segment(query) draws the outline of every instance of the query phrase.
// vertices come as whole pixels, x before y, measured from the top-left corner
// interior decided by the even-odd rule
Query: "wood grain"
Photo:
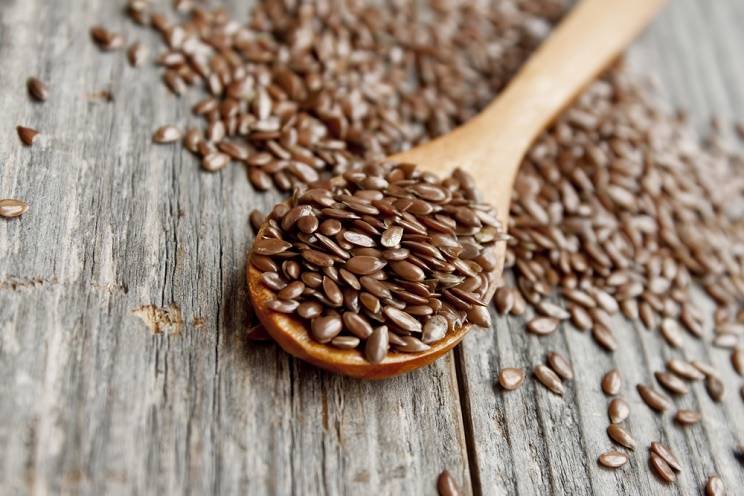
[[[644,410],[629,385],[645,380],[660,363],[657,338],[618,320],[615,331],[626,347],[611,357],[598,352],[587,336],[570,329],[545,341],[526,335],[519,319],[496,319],[495,332],[473,332],[455,353],[418,372],[378,383],[336,377],[296,361],[270,343],[253,343],[244,337],[251,323],[244,274],[245,252],[252,238],[246,217],[252,208],[268,208],[278,196],[253,193],[242,169],[234,167],[219,175],[202,174],[193,158],[176,147],[150,145],[150,134],[161,124],[191,122],[187,103],[177,101],[160,85],[156,70],[128,68],[123,54],[100,54],[88,38],[87,27],[101,21],[155,47],[153,34],[132,27],[120,15],[120,3],[101,0],[55,0],[0,0],[0,109],[0,197],[23,197],[32,207],[22,219],[0,223],[0,491],[4,494],[434,494],[437,474],[446,466],[468,494],[699,494],[706,476],[717,471],[731,492],[744,485],[744,473],[730,450],[744,428],[744,411],[735,387],[742,381],[722,366],[728,391],[722,407],[713,405],[699,386],[682,403],[705,411],[702,425],[683,431]],[[657,72],[674,102],[690,107],[700,123],[713,112],[744,119],[744,75],[739,56],[744,37],[737,23],[744,13],[739,0],[676,0],[634,51],[634,61],[647,72]],[[634,413],[629,429],[639,441],[658,437],[674,447],[686,468],[679,484],[667,488],[649,474],[641,447],[621,475],[596,467],[598,451],[611,446],[604,432],[605,399],[591,377],[619,362],[635,375],[626,377],[626,391]],[[515,393],[503,394],[497,390],[495,372],[504,365],[531,366],[551,348],[570,356],[578,376],[562,400],[530,381]],[[41,106],[26,99],[25,79],[36,74],[50,84],[50,100]],[[14,131],[18,124],[38,128],[44,135],[30,150],[21,146]],[[86,95],[108,88],[116,95],[113,103],[92,103]],[[720,361],[728,358],[720,350],[709,351],[693,344],[689,353]],[[242,15],[248,7],[237,0],[228,3]],[[140,316],[158,330],[154,335]]]

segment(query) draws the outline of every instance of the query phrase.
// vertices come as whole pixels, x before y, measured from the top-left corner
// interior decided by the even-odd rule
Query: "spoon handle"
[[[476,117],[450,133],[426,144],[392,157],[396,160],[417,163],[420,167],[443,176],[451,172],[454,167],[462,167],[474,176],[486,200],[498,208],[503,220],[506,216],[514,177],[524,155],[533,141],[572,100],[604,69],[622,52],[651,20],[666,0],[581,0],[527,62],[504,91]]]

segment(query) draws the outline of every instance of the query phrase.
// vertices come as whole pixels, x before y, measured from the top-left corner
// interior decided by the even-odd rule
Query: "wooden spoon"
[[[411,150],[391,157],[393,161],[414,163],[424,170],[446,177],[457,167],[461,167],[476,178],[480,189],[496,208],[503,223],[507,225],[510,197],[517,170],[530,145],[574,97],[612,62],[652,19],[666,0],[581,0],[544,44],[532,56],[505,90],[475,118],[448,134]],[[449,333],[425,352],[416,354],[390,352],[380,364],[368,363],[359,351],[338,349],[314,341],[302,321],[294,316],[271,311],[265,305],[275,297],[260,281],[261,273],[249,263],[247,272],[250,292],[256,313],[272,338],[287,352],[310,363],[333,372],[366,379],[380,379],[401,374],[427,365],[450,350],[462,340],[469,330],[468,326]],[[499,266],[490,276],[492,289],[502,272],[505,246],[500,242]]]

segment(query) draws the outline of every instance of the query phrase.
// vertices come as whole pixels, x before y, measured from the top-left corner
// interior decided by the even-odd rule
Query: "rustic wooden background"
[[[744,470],[732,450],[744,437],[744,403],[737,392],[741,381],[726,364],[728,353],[688,342],[689,355],[720,363],[728,390],[722,405],[712,404],[699,383],[678,405],[703,410],[704,422],[683,430],[643,406],[632,385],[651,378],[668,353],[655,336],[618,319],[614,330],[622,346],[613,356],[597,351],[589,336],[570,330],[542,339],[525,335],[521,319],[497,319],[494,331],[474,334],[453,354],[426,369],[392,380],[373,384],[329,375],[291,359],[271,343],[253,343],[244,338],[249,321],[244,270],[245,252],[251,240],[247,212],[272,205],[276,195],[253,193],[240,167],[218,175],[200,174],[193,158],[176,147],[150,146],[150,134],[159,124],[189,122],[188,104],[178,103],[160,84],[156,70],[128,68],[122,53],[102,55],[89,40],[87,28],[99,20],[154,45],[153,33],[136,30],[120,14],[120,2],[101,0],[0,0],[0,197],[26,198],[32,209],[20,220],[0,222],[0,494],[230,494],[365,495],[434,494],[437,474],[447,467],[467,494],[564,494],[631,495],[700,494],[707,475],[718,472],[733,495],[744,488]],[[632,51],[631,61],[642,71],[658,75],[672,102],[689,107],[695,120],[703,124],[713,112],[744,120],[743,2],[739,0],[675,0]],[[597,466],[597,454],[613,445],[605,435],[607,401],[599,389],[599,373],[618,365],[626,374],[625,394],[633,411],[628,428],[641,444],[624,469],[612,473]],[[495,384],[496,371],[503,366],[533,366],[552,348],[571,358],[578,376],[561,399],[530,380],[518,391],[504,395]],[[678,483],[666,487],[648,471],[646,443],[659,438],[673,447],[685,467]],[[52,96],[46,105],[31,104],[25,96],[25,79],[34,74],[50,82]],[[31,149],[22,148],[14,132],[17,123],[37,127],[46,137]],[[93,102],[88,95],[108,88],[116,95],[113,103]],[[233,0],[234,11],[245,14],[247,1]],[[146,324],[164,324],[157,335]]]

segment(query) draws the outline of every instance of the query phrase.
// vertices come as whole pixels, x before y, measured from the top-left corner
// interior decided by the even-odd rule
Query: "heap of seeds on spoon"
[[[318,342],[345,349],[364,348],[365,357],[374,364],[383,360],[389,349],[399,352],[414,353],[426,350],[450,331],[469,324],[490,328],[491,320],[486,307],[491,283],[489,275],[498,265],[491,245],[506,239],[492,206],[479,202],[474,180],[460,170],[444,180],[418,170],[411,164],[371,164],[324,183],[297,188],[290,201],[276,205],[254,245],[251,263],[262,272],[262,282],[277,294],[267,307],[281,313],[297,314],[308,321],[311,335]]]
[[[310,331],[330,346],[356,347],[364,354],[371,336],[385,326],[390,350],[413,352],[425,349],[432,336],[424,337],[427,322],[444,316],[448,327],[467,321],[442,309],[457,288],[476,297],[469,308],[481,309],[479,295],[468,290],[475,276],[431,266],[443,260],[405,246],[432,230],[411,207],[376,216],[352,208],[368,208],[376,197],[394,196],[393,204],[406,198],[389,194],[388,174],[410,174],[390,164],[364,165],[442,134],[468,119],[494,97],[567,8],[566,2],[546,0],[519,7],[517,2],[430,2],[430,16],[418,15],[412,3],[369,6],[361,2],[313,2],[296,8],[284,2],[259,1],[245,26],[224,12],[193,8],[193,2],[176,2],[186,19],[180,23],[152,10],[149,1],[131,0],[127,13],[140,24],[149,24],[162,33],[165,47],[152,59],[163,68],[163,81],[174,94],[183,95],[192,86],[206,96],[193,108],[206,129],[163,126],[152,138],[161,144],[182,140],[186,148],[200,157],[203,169],[217,172],[233,162],[245,166],[252,184],[261,190],[273,187],[293,193],[292,198],[269,213],[269,228],[256,246],[267,254],[253,256],[278,294],[274,310],[294,312],[311,322]],[[526,331],[539,336],[552,335],[569,320],[577,330],[587,331],[607,353],[620,346],[610,319],[621,314],[658,334],[674,356],[644,384],[624,384],[621,370],[597,371],[596,384],[610,397],[608,439],[619,448],[601,453],[597,461],[610,469],[624,465],[635,442],[621,424],[631,415],[629,399],[639,398],[656,412],[672,411],[675,425],[688,429],[700,420],[699,412],[674,408],[673,398],[687,394],[693,381],[704,381],[709,396],[719,402],[725,392],[716,368],[697,358],[682,359],[688,339],[704,339],[730,355],[730,364],[744,375],[744,352],[739,341],[744,330],[744,228],[741,220],[742,158],[724,146],[722,125],[706,144],[680,115],[669,113],[647,89],[620,66],[592,86],[533,146],[519,173],[511,208],[505,280],[515,284],[496,291],[495,304],[500,313],[529,314]],[[552,352],[543,364],[533,364],[534,376],[557,395],[573,377],[569,361]],[[682,467],[668,448],[657,442],[649,444],[649,464],[663,482],[671,482]],[[408,280],[383,253],[404,249],[417,258],[408,261],[424,273],[423,281]],[[692,285],[700,285],[717,304],[712,327],[688,294]],[[527,374],[521,367],[504,368],[498,379],[505,391],[519,388]],[[348,317],[344,291],[370,294],[371,309],[350,302],[365,322]],[[447,177],[441,184],[426,175],[403,180],[430,187],[441,185],[456,198],[461,180]],[[121,35],[96,27],[94,39],[104,51],[123,46]],[[402,219],[411,223],[394,248],[383,245],[384,235]],[[132,39],[127,54],[134,67],[148,61],[148,49]],[[377,269],[369,275],[356,274],[344,266],[357,255]],[[355,171],[365,166],[387,182],[371,189]],[[455,240],[469,251],[476,233],[458,235],[455,217]],[[465,259],[436,247],[449,265]],[[408,192],[408,200],[423,200],[436,209],[446,206]],[[323,182],[332,174],[344,177],[343,185]],[[471,322],[486,324],[486,314],[480,309]],[[254,211],[250,218],[256,227],[265,217]],[[483,203],[460,205],[477,214]],[[394,320],[409,308],[411,320]],[[299,207],[305,215],[285,221]],[[445,283],[434,273],[455,275]],[[383,356],[378,343],[373,359]]]

